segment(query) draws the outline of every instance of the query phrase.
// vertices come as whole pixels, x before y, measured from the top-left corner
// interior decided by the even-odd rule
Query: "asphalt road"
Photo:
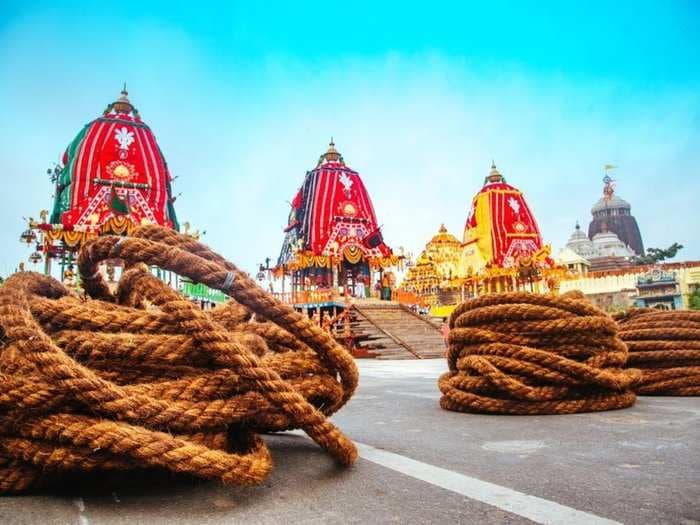
[[[353,468],[341,470],[305,436],[294,434],[267,437],[276,465],[264,486],[244,489],[223,487],[218,483],[175,480],[159,477],[130,478],[108,486],[66,486],[64,495],[0,498],[0,523],[92,524],[135,523],[159,524],[212,523],[532,523],[700,523],[700,399],[643,397],[630,410],[563,416],[482,416],[447,412],[439,409],[436,379],[445,366],[444,361],[360,361],[361,385],[353,399],[333,420],[359,444],[361,458]]]

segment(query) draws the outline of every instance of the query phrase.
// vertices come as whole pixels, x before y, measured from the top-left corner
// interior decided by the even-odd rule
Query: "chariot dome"
[[[55,199],[49,222],[53,226],[52,231],[68,244],[80,240],[82,236],[107,233],[124,234],[141,224],[157,224],[177,229],[178,225],[173,205],[174,200],[171,190],[171,179],[166,161],[157,143],[153,132],[130,101],[125,86],[118,99],[107,106],[102,115],[86,124],[68,146],[62,158],[63,166],[57,176]]]
[[[486,266],[506,268],[515,267],[522,258],[530,258],[542,250],[544,246],[537,222],[522,192],[507,183],[493,163],[489,174],[485,179],[483,187],[473,198],[471,208],[465,225],[464,236],[463,272],[468,275],[479,271]]]

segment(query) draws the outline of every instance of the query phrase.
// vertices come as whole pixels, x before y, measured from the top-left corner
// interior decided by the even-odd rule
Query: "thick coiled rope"
[[[571,292],[558,297],[521,292],[514,292],[480,297],[460,304],[451,315],[448,356],[449,371],[441,376],[438,383],[443,395],[440,402],[442,408],[455,411],[500,414],[559,414],[616,409],[630,406],[636,401],[631,387],[639,377],[639,371],[622,369],[627,359],[627,348],[617,336],[617,326],[613,319],[594,306],[579,293]]]
[[[327,334],[307,319],[260,289],[247,275],[202,244],[164,228],[147,226],[137,229],[131,238],[104,236],[88,242],[80,252],[78,263],[87,297],[79,297],[54,279],[35,273],[15,273],[0,288],[0,493],[22,491],[61,479],[62,474],[93,471],[127,471],[152,467],[233,484],[257,484],[264,480],[272,467],[270,452],[257,433],[301,428],[342,465],[351,465],[357,456],[355,446],[326,418],[346,403],[357,387],[358,373],[353,358]],[[168,270],[229,294],[231,302],[206,313],[152,275],[146,265]],[[100,262],[122,258],[126,268],[113,294],[97,270]]]
[[[695,396],[700,395],[700,311],[666,311],[650,309],[633,309],[617,317],[620,328],[619,334],[629,348],[628,366],[641,369],[643,379],[634,387],[637,394],[646,395]]]

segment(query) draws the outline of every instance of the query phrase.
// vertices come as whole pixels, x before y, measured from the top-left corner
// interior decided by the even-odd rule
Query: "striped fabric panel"
[[[167,166],[153,134],[148,126],[140,122],[122,118],[101,117],[88,124],[84,129],[83,136],[80,140],[76,136],[67,153],[68,162],[61,180],[69,179],[70,203],[67,207],[65,191],[57,200],[56,207],[61,212],[52,214],[52,222],[60,222],[62,212],[72,210],[70,223],[83,215],[84,210],[94,198],[98,187],[92,182],[97,178],[106,178],[105,168],[111,161],[119,159],[119,145],[115,138],[115,131],[123,127],[134,134],[134,142],[131,144],[126,162],[134,165],[141,181],[150,185],[149,189],[141,191],[139,198],[143,198],[158,223],[167,224],[169,219],[176,224],[175,214],[170,201],[171,193]]]

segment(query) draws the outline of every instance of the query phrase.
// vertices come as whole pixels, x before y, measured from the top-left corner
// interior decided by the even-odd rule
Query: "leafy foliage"
[[[655,264],[662,261],[673,258],[684,246],[674,241],[672,245],[665,249],[653,248],[648,248],[646,256],[638,256],[633,259],[636,264]]]

